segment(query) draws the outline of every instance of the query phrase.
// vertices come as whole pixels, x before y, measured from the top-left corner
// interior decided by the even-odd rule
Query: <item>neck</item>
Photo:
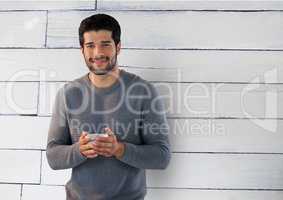
[[[119,67],[115,67],[113,70],[104,75],[97,75],[90,71],[88,76],[92,84],[99,88],[104,88],[109,87],[116,82],[116,81],[119,77],[120,73],[120,69],[117,68]]]

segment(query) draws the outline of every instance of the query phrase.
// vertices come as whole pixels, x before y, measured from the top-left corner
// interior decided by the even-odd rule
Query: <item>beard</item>
[[[96,75],[105,75],[111,71],[116,67],[117,61],[117,53],[115,53],[115,56],[111,59],[107,56],[103,56],[97,57],[93,59],[94,58],[88,58],[90,59],[85,58],[85,59],[87,66],[91,72],[92,72]],[[95,60],[101,60],[108,63],[104,69],[100,69],[97,67],[93,65],[93,64]]]

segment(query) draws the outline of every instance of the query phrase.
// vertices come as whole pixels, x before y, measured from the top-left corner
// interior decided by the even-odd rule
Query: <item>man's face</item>
[[[82,48],[81,48],[86,64],[91,72],[92,72],[97,75],[104,75],[106,74],[113,69],[114,69],[117,63],[117,55],[119,54],[120,50],[120,43],[119,43],[116,48],[114,41],[111,36],[111,31],[104,30],[101,30],[97,31],[93,31],[85,32],[83,36],[84,38],[84,43]]]

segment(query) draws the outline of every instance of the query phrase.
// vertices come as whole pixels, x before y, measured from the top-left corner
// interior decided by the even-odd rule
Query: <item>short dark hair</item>
[[[121,33],[121,29],[119,24],[117,20],[113,17],[109,15],[105,14],[96,14],[91,16],[90,16],[82,20],[79,27],[79,38],[80,46],[83,47],[84,41],[83,35],[85,32],[92,31],[107,30],[112,32],[112,38],[114,41],[116,46],[120,41]]]

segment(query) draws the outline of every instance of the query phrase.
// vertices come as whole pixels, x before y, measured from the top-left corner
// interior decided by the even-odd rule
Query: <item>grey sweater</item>
[[[80,78],[66,84],[61,88],[57,94],[54,106],[48,136],[46,156],[49,164],[53,170],[72,168],[72,176],[65,186],[67,199],[70,200],[142,200],[146,194],[146,182],[145,169],[165,169],[170,161],[170,153],[168,137],[168,124],[166,118],[164,105],[154,86],[147,81],[134,74],[121,70],[119,80],[109,87],[105,88],[97,88],[90,81],[87,74]],[[122,158],[108,157],[99,156],[91,159],[85,157],[80,153],[78,140],[83,130],[92,133],[102,133],[105,127],[110,127],[115,134],[118,140],[125,144],[125,151]]]

